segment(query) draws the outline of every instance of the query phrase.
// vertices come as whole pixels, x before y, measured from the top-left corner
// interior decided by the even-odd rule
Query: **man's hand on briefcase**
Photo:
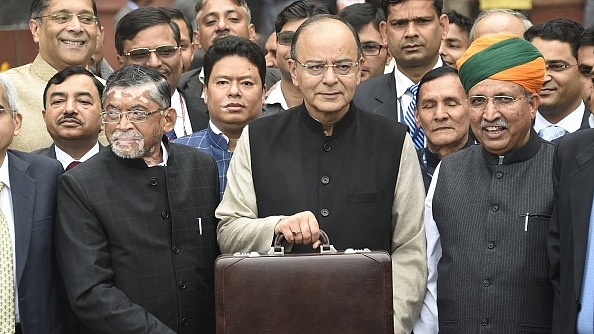
[[[275,234],[283,234],[287,242],[297,244],[305,244],[303,245],[314,244],[311,246],[315,249],[323,243],[319,239],[319,226],[317,220],[311,211],[303,211],[279,220],[274,229]]]

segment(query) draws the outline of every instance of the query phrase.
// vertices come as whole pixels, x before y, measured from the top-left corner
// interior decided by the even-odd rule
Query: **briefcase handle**
[[[322,245],[319,248],[321,253],[336,253],[337,251],[334,246],[330,244],[329,238],[326,232],[320,229],[319,231],[320,237],[318,238],[322,241]],[[284,249],[283,244],[286,240],[282,233],[275,237],[274,243],[270,250],[268,254],[280,255],[284,255]]]

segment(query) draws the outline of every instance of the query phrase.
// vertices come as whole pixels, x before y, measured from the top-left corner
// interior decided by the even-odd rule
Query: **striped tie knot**
[[[417,84],[413,84],[406,90],[412,94],[412,99],[408,107],[404,116],[404,123],[407,125],[416,150],[424,147],[425,142],[424,133],[422,129],[418,127],[415,120],[414,111],[416,104],[418,86]]]

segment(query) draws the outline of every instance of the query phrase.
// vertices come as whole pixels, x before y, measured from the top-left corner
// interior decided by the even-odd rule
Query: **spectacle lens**
[[[279,44],[287,46],[290,46],[293,40],[295,32],[291,31],[285,31],[277,34],[277,40]]]
[[[160,58],[168,58],[176,54],[176,50],[180,47],[171,45],[164,45],[154,48],[156,49],[143,48],[139,48],[133,49],[124,55],[131,57],[130,58],[134,61],[141,61],[145,60],[149,57],[151,52],[155,52]]]

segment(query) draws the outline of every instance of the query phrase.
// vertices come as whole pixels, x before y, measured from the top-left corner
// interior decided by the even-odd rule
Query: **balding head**
[[[481,13],[476,19],[470,33],[470,38],[471,42],[482,36],[501,34],[513,34],[522,37],[525,31],[533,25],[523,14],[512,10],[504,9],[492,9]]]

